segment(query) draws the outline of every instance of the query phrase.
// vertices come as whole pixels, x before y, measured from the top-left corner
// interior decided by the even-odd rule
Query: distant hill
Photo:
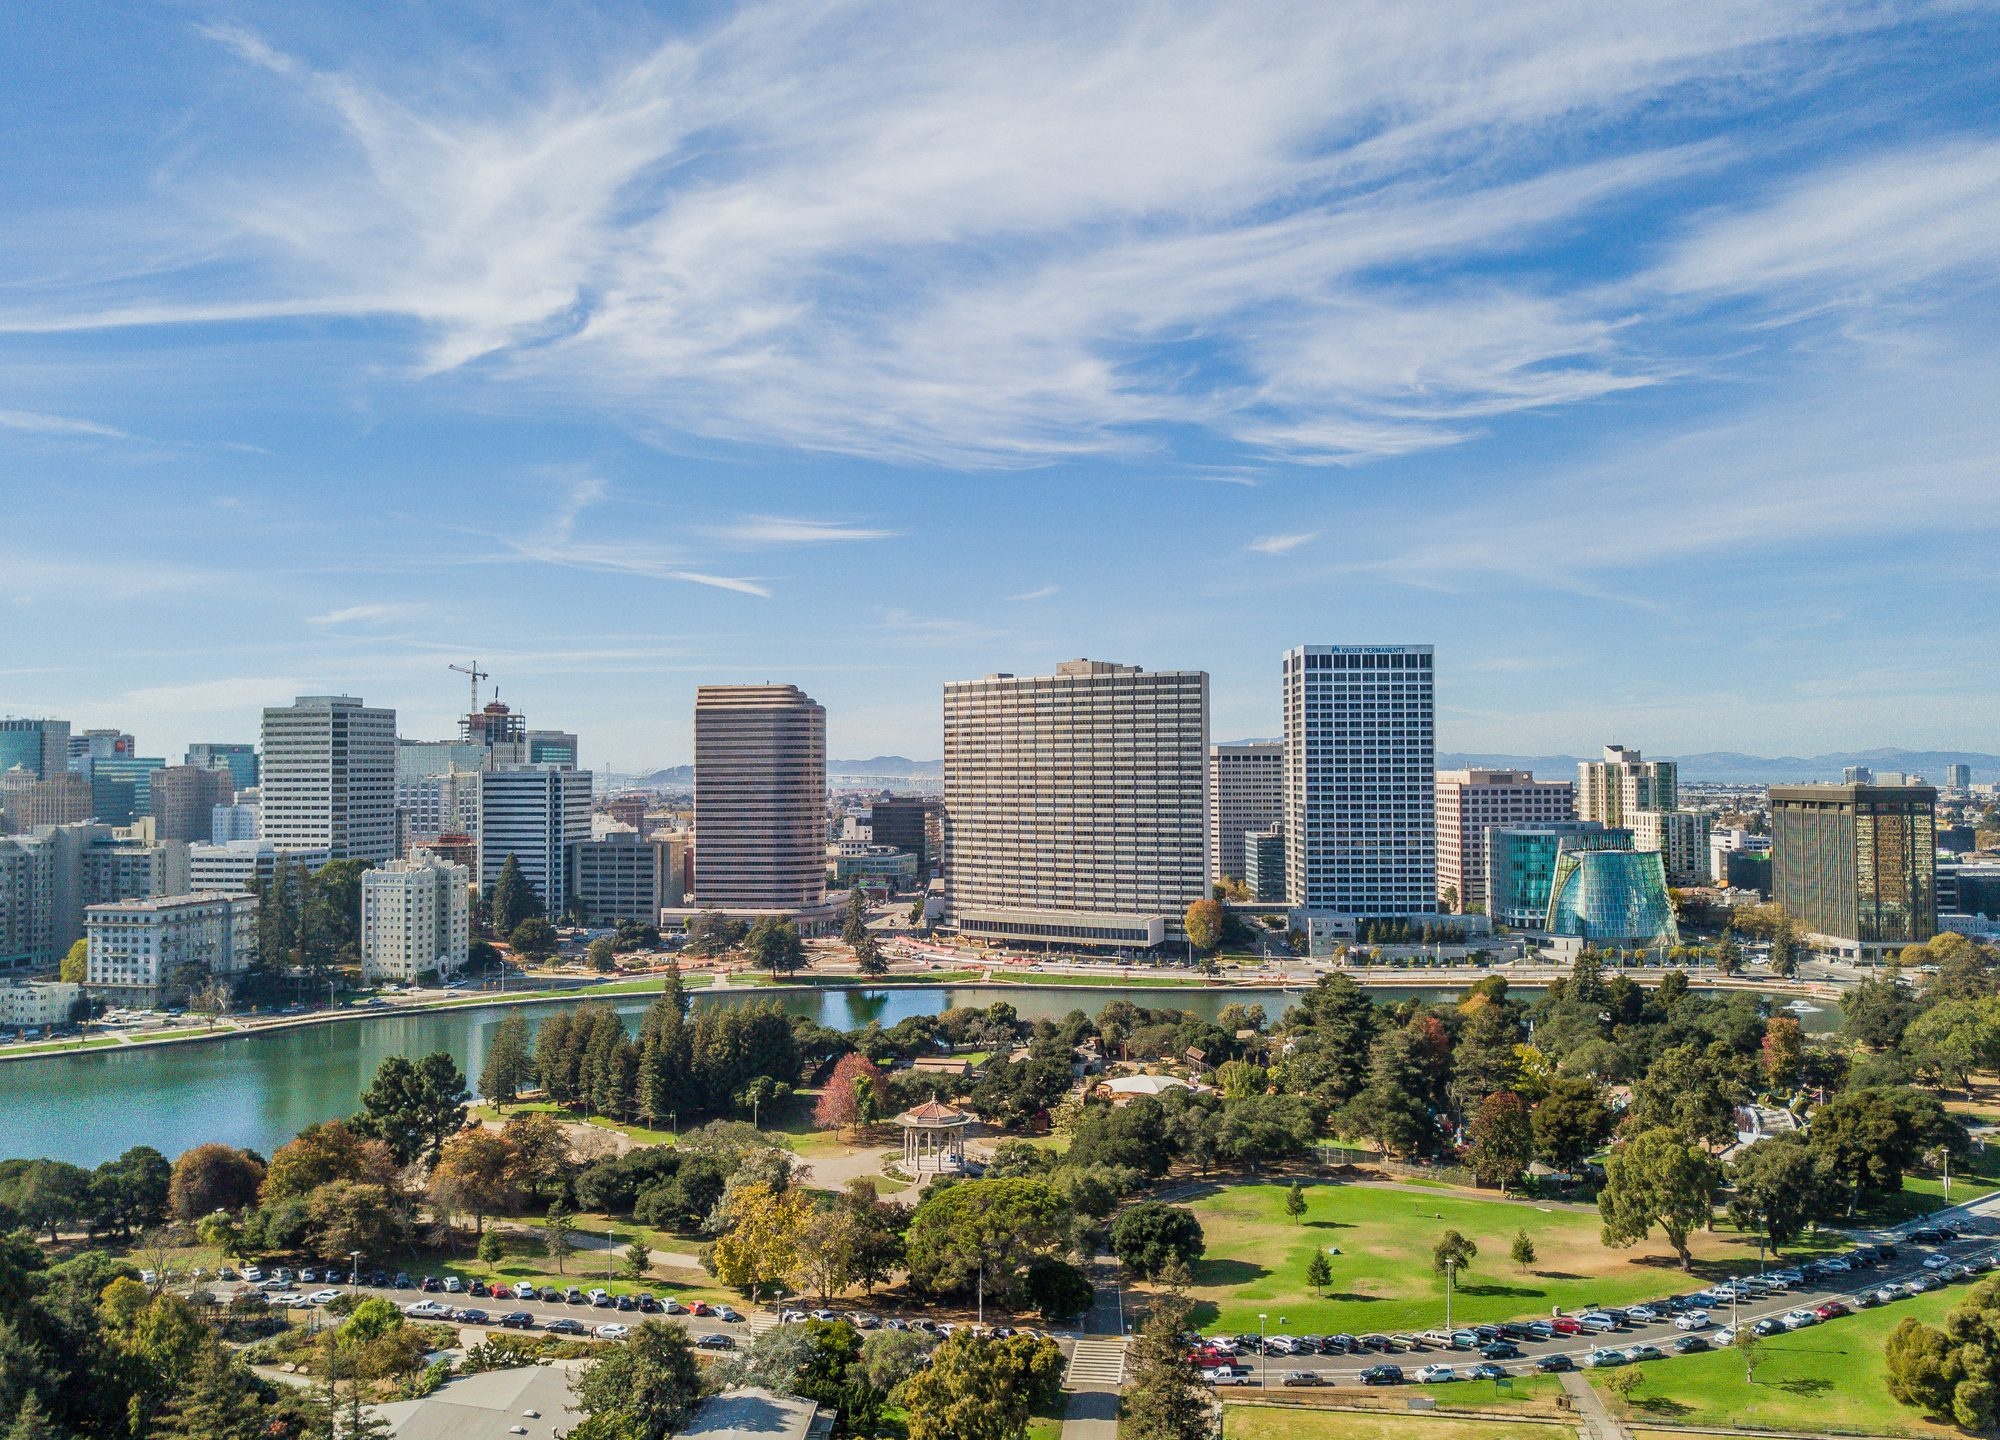
[[[1703,752],[1661,757],[1677,760],[1682,781],[1737,784],[1839,781],[1845,768],[1852,766],[1922,775],[1932,784],[1941,783],[1946,764],[1961,763],[1970,766],[1975,780],[2000,780],[2000,756],[1981,752],[1917,751],[1893,748],[1803,756],[1766,757],[1734,752]],[[1579,758],[1565,755],[1546,756],[1452,753],[1439,753],[1439,769],[1480,768],[1530,769],[1547,778],[1572,777]]]
[[[828,760],[827,770],[830,779],[857,776],[889,779],[900,778],[917,779],[942,777],[942,760],[914,760],[900,756],[877,756],[865,759]],[[636,785],[642,789],[687,790],[693,787],[694,773],[692,765],[678,765],[649,772],[636,778]]]

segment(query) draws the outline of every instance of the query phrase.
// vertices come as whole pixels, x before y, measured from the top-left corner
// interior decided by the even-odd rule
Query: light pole
[[[1455,1267],[1458,1262],[1455,1258],[1449,1258],[1445,1261],[1446,1285],[1445,1318],[1445,1327],[1448,1333],[1452,1328],[1451,1319],[1451,1304]]]
[[[1266,1325],[1267,1315],[1261,1311],[1258,1316],[1260,1324],[1260,1342],[1259,1346],[1260,1358],[1260,1389],[1268,1389],[1268,1348],[1266,1340]]]
[[[350,1252],[350,1291],[358,1290],[358,1261],[362,1252],[358,1251]]]

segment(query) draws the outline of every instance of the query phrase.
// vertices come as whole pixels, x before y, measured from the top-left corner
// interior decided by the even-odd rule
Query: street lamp
[[[1455,1267],[1458,1262],[1455,1258],[1448,1258],[1445,1262],[1446,1282],[1445,1327],[1448,1333],[1452,1328],[1451,1319],[1451,1304]]]
[[[1267,1315],[1261,1311],[1258,1316],[1260,1324],[1260,1389],[1268,1389],[1268,1348],[1266,1340],[1266,1325]]]
[[[350,1252],[350,1290],[358,1290],[358,1261],[362,1252],[358,1251]]]

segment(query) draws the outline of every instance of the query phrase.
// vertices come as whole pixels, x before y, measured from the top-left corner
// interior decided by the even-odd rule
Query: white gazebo
[[[966,1129],[974,1119],[971,1114],[934,1098],[894,1117],[903,1132],[903,1164],[912,1175],[920,1175],[927,1170],[937,1172],[963,1170],[965,1161],[964,1140]]]

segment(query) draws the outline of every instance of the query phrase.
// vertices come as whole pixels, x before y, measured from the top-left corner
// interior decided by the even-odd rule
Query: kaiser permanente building
[[[968,938],[1046,941],[1066,946],[1140,948],[1181,937],[1185,907],[1209,893],[1208,676],[1202,671],[1151,671],[1098,661],[1076,660],[1059,664],[1051,676],[998,675],[947,684],[944,693],[944,845],[947,922]]]

